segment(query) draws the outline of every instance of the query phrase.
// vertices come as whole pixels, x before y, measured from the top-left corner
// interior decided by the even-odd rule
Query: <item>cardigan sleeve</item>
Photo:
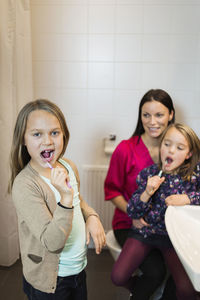
[[[50,252],[60,253],[62,250],[71,231],[72,225],[73,213],[73,209],[65,209],[57,205],[55,199],[51,200],[45,195],[44,191],[37,181],[30,177],[19,176],[15,179],[12,190],[12,197],[16,210],[20,227],[25,231],[27,231],[27,236],[30,231],[34,237],[41,242],[44,247]],[[50,210],[50,206],[48,205],[48,201],[54,203],[55,208]]]

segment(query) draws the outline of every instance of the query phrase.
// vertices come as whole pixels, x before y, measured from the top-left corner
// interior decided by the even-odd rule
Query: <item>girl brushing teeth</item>
[[[28,102],[21,110],[17,118],[13,138],[11,154],[11,176],[9,189],[12,193],[12,198],[17,211],[21,257],[23,266],[23,289],[29,300],[73,299],[82,300],[87,300],[87,293],[85,268],[87,264],[87,246],[91,235],[94,241],[97,255],[105,244],[105,234],[98,215],[82,198],[79,191],[80,184],[77,168],[73,162],[63,157],[69,140],[69,133],[64,116],[59,108],[53,103],[44,99]]]
[[[127,207],[127,212],[130,217],[134,219],[144,218],[148,225],[140,228],[133,227],[119,257],[114,266],[112,273],[112,280],[119,285],[128,286],[132,279],[132,275],[148,254],[152,249],[157,248],[161,251],[168,267],[174,279],[176,286],[176,295],[178,300],[196,300],[195,291],[172,245],[167,233],[164,219],[166,209],[168,205],[200,205],[200,143],[199,139],[192,129],[185,125],[177,124],[171,124],[165,131],[161,141],[159,166],[155,164],[142,170],[137,177],[137,182],[138,188],[132,196]],[[161,177],[161,172],[165,173],[165,177]],[[133,291],[133,300],[134,298],[134,289]]]

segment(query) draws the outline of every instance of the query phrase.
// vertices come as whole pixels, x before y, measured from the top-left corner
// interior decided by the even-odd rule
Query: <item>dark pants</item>
[[[75,275],[64,277],[59,277],[58,275],[57,282],[57,286],[54,294],[50,293],[46,293],[38,290],[36,289],[32,286],[23,278],[23,289],[29,300],[87,300],[86,274],[84,270],[82,272],[77,275]]]
[[[155,290],[160,286],[164,279],[166,275],[166,265],[163,257],[159,249],[152,249],[146,257],[139,267],[143,275],[139,278],[133,278],[133,284],[132,289],[135,293],[135,299],[144,299],[150,295],[152,295]],[[176,290],[174,282],[171,276],[170,276],[167,282],[162,300],[177,300],[176,294]],[[120,229],[118,230],[114,230],[114,234],[116,239],[121,247],[123,247],[127,238],[129,233],[129,229]],[[144,282],[148,286],[144,290]]]

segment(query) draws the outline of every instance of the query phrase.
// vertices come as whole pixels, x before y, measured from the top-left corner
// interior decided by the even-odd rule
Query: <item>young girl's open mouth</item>
[[[173,159],[170,157],[166,157],[164,164],[164,169],[169,168],[173,162]]]
[[[167,157],[165,160],[165,164],[170,165],[173,161],[174,160],[170,157]]]
[[[45,150],[40,153],[40,157],[41,156],[43,160],[50,162],[53,158],[54,154],[54,150],[50,149],[51,150]]]

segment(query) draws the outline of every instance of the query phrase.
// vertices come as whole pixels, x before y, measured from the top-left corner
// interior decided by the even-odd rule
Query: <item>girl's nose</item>
[[[169,149],[169,151],[170,153],[174,153],[175,147],[173,146],[172,145]]]
[[[45,134],[47,135],[44,135],[43,141],[44,142],[42,143],[47,145],[52,143],[52,139],[50,135],[49,134]]]

